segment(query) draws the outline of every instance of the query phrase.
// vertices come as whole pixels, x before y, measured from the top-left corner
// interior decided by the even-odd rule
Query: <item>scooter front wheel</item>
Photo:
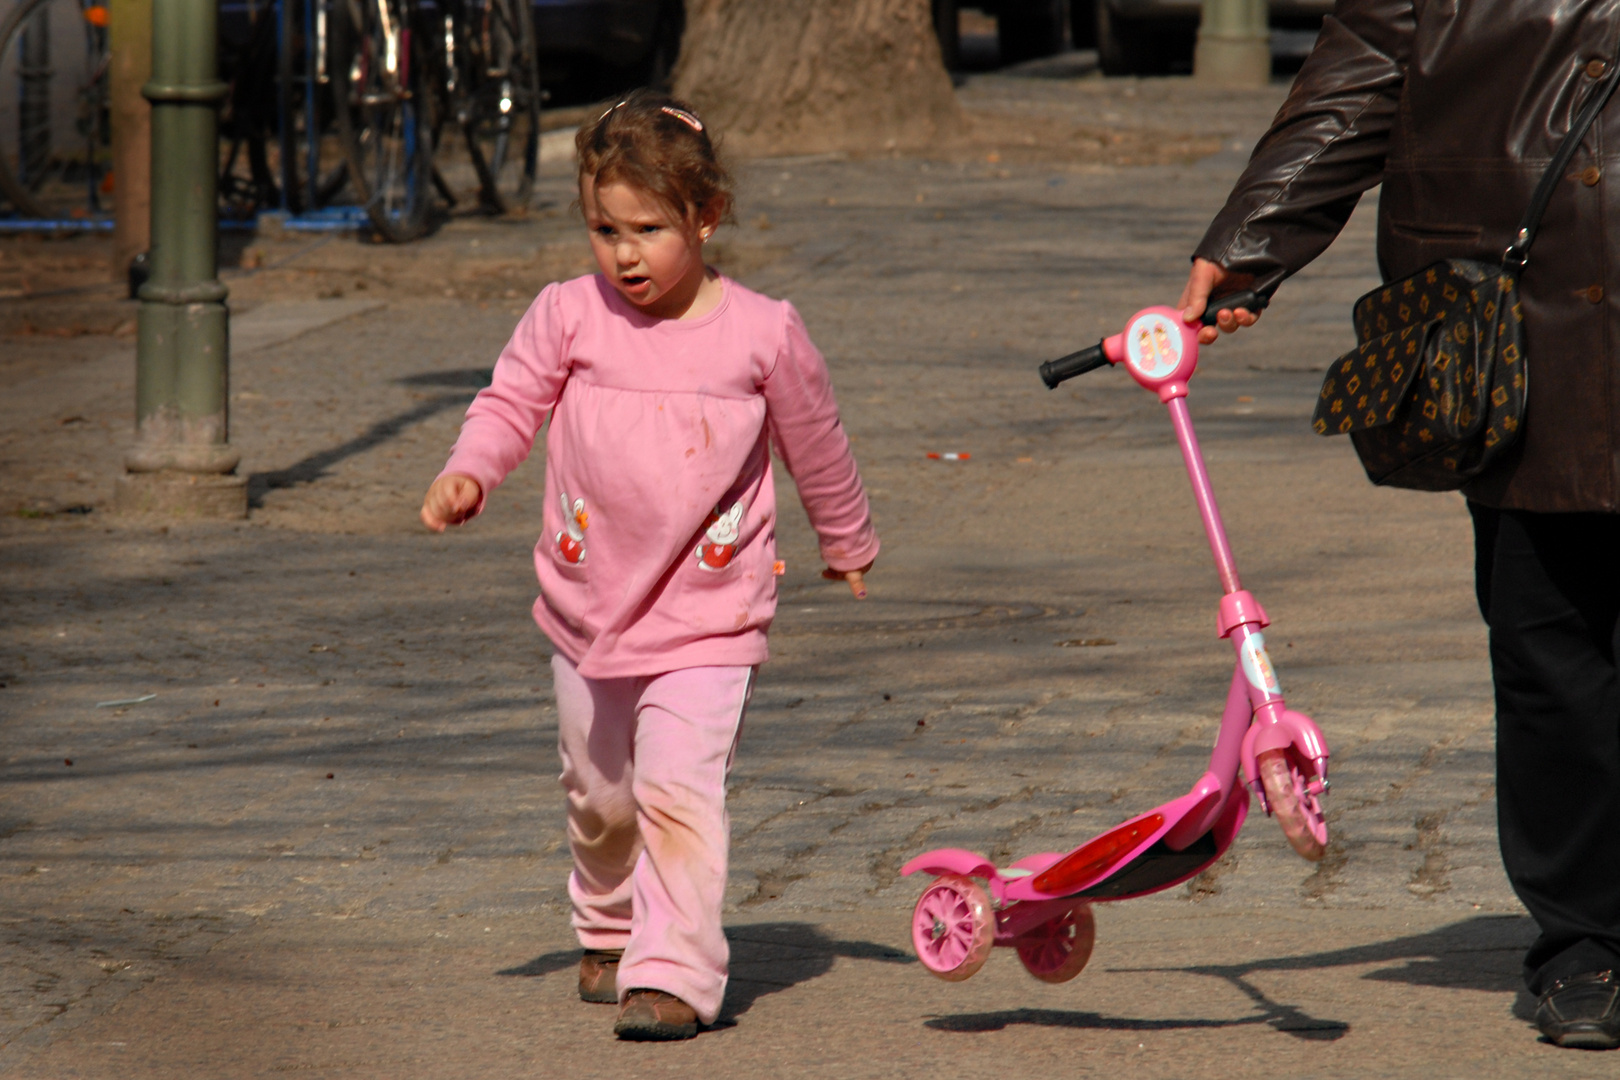
[[[1286,749],[1275,749],[1258,754],[1256,764],[1271,812],[1281,827],[1291,847],[1301,856],[1310,861],[1319,861],[1324,856],[1328,838],[1326,821],[1318,798],[1307,789],[1304,776],[1290,758]]]
[[[1033,930],[1017,943],[1016,951],[1026,970],[1036,979],[1055,984],[1066,982],[1077,976],[1087,964],[1095,943],[1095,922],[1090,905],[1086,904],[1073,909]]]
[[[994,919],[989,897],[983,888],[966,875],[948,874],[938,878],[923,892],[914,909],[912,937],[919,959],[931,973],[947,981],[962,981],[976,973],[986,962],[994,941]]]

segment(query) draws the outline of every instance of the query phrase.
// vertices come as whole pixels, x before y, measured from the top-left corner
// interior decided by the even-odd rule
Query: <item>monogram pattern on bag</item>
[[[1470,260],[1448,260],[1363,295],[1352,311],[1359,345],[1330,365],[1313,417],[1313,428],[1321,435],[1349,434],[1372,482],[1426,490],[1453,490],[1484,469],[1513,440],[1523,414],[1527,383],[1523,344],[1523,316],[1515,278],[1492,265]]]

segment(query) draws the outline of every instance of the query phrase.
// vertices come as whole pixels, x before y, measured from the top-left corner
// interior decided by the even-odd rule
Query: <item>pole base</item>
[[[115,488],[114,511],[121,516],[139,516],[186,520],[239,520],[248,517],[247,481],[245,477],[213,474],[184,473],[167,471],[126,473],[119,477]]]
[[[1255,88],[1269,85],[1273,68],[1268,37],[1226,37],[1200,34],[1195,50],[1194,77],[1197,82],[1211,86],[1238,88]]]

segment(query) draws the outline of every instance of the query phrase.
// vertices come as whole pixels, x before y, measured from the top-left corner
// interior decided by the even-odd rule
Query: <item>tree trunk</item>
[[[674,81],[675,93],[691,101],[720,134],[730,152],[747,156],[835,151],[922,150],[954,137],[962,120],[932,26],[930,0],[687,0],[687,24]]]

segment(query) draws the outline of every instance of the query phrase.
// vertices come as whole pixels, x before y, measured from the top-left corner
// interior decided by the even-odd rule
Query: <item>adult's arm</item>
[[[1362,193],[1381,181],[1415,27],[1414,0],[1339,0],[1270,129],[1257,145],[1245,170],[1194,254],[1234,275],[1252,275],[1255,287],[1267,293],[1326,249],[1348,220]]]

